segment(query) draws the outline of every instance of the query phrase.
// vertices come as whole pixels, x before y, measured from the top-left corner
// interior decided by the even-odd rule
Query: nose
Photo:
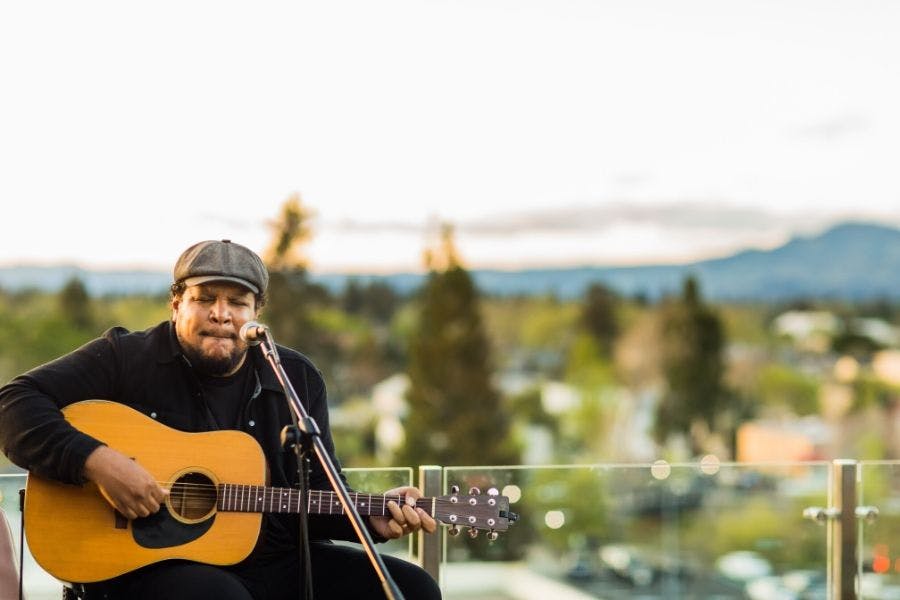
[[[226,323],[230,322],[232,317],[229,304],[226,298],[218,298],[212,305],[210,309],[210,320],[216,323]]]

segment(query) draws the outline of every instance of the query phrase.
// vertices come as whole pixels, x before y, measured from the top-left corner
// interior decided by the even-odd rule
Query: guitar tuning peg
[[[460,490],[459,486],[457,485],[452,485],[450,488],[450,493],[453,494],[458,494]]]
[[[481,492],[480,488],[474,486],[469,489],[469,494],[472,495],[479,495],[482,493]]]
[[[471,539],[475,539],[478,537],[479,531],[479,530],[473,527],[472,527],[468,529],[468,534]]]
[[[458,526],[454,525],[453,525],[449,528],[448,532],[450,536],[454,537],[458,535],[460,531],[459,530]]]
[[[487,489],[487,494],[491,496],[495,496],[499,495],[499,491],[494,487]]]
[[[493,542],[497,540],[499,536],[499,532],[495,530],[490,530],[487,535],[488,540]]]

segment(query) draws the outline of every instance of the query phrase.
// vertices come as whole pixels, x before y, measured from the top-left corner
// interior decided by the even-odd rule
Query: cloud
[[[472,240],[540,236],[585,236],[626,230],[659,231],[658,235],[668,238],[679,237],[700,244],[708,236],[734,240],[772,239],[801,234],[815,234],[836,223],[849,220],[885,220],[885,216],[867,215],[850,211],[812,213],[808,210],[781,212],[716,199],[629,201],[624,200],[577,204],[560,207],[498,212],[464,220],[444,219],[454,226],[458,234]],[[416,236],[436,230],[439,218],[426,223],[393,220],[377,222],[344,219],[319,224],[334,234]]]
[[[862,115],[848,113],[799,126],[793,129],[792,133],[799,137],[814,140],[833,142],[871,128],[871,121]]]
[[[753,207],[739,206],[716,200],[684,200],[680,201],[635,202],[617,201],[600,204],[580,204],[551,208],[492,213],[479,218],[457,221],[449,220],[460,233],[473,237],[489,237],[543,234],[585,233],[602,231],[611,227],[624,225],[655,226],[671,230],[703,230],[716,229],[728,231],[753,230],[786,224],[784,215],[776,216],[767,211]],[[435,224],[394,221],[367,222],[349,219],[322,224],[339,233],[390,234],[419,234]],[[797,215],[795,221],[808,220],[808,216]]]
[[[459,230],[472,235],[510,235],[568,233],[601,231],[614,226],[629,225],[655,226],[678,229],[752,229],[771,225],[774,219],[769,213],[755,208],[730,205],[720,201],[704,200],[688,201],[641,203],[618,201],[595,205],[587,204],[492,215],[459,224]]]
[[[323,222],[322,226],[333,230],[339,233],[351,233],[374,234],[384,233],[391,234],[419,234],[424,230],[425,226],[421,223],[417,223],[398,221],[386,221],[374,222],[360,221],[352,219],[343,219],[333,222]]]

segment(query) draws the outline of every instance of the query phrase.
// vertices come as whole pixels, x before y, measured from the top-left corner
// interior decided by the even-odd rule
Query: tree
[[[702,440],[697,437],[697,425],[705,426],[707,431],[716,431],[716,420],[724,406],[726,396],[723,381],[725,368],[723,352],[725,340],[722,325],[716,313],[702,303],[696,280],[691,276],[684,281],[682,297],[663,306],[662,324],[661,357],[662,369],[667,388],[658,405],[654,432],[657,442],[664,443],[671,434],[689,434],[695,453],[701,449]]]
[[[602,284],[594,283],[587,290],[582,308],[581,318],[583,327],[597,342],[603,355],[607,358],[611,356],[612,348],[619,331],[616,315],[617,296],[614,292]]]
[[[70,323],[78,330],[85,331],[93,327],[94,321],[90,297],[84,284],[78,277],[71,277],[59,292],[59,306],[63,319]]]
[[[271,245],[264,255],[270,275],[267,302],[265,308],[266,319],[277,335],[276,341],[285,345],[308,351],[315,348],[317,361],[323,366],[332,362],[336,352],[312,319],[312,309],[314,305],[328,302],[327,291],[309,281],[307,271],[308,262],[303,249],[312,235],[308,222],[313,213],[303,206],[299,194],[293,194],[283,204],[279,216],[269,224],[273,232]]]
[[[515,461],[515,454],[508,441],[509,420],[501,403],[501,395],[491,382],[492,360],[488,341],[479,311],[479,295],[469,274],[459,263],[450,228],[445,227],[440,248],[427,254],[430,271],[419,300],[418,326],[411,336],[408,369],[410,385],[406,398],[410,407],[405,424],[405,442],[400,454],[403,461],[410,464],[509,464]]]
[[[273,231],[273,238],[269,248],[265,254],[265,260],[271,270],[306,270],[308,262],[302,247],[311,239],[311,230],[309,226],[309,221],[313,215],[312,211],[304,207],[299,194],[294,192],[283,204],[278,218],[269,224]]]

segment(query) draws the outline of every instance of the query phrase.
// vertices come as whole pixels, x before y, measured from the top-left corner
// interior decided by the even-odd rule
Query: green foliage
[[[661,348],[662,368],[667,385],[667,389],[658,407],[654,431],[657,441],[663,443],[674,433],[689,434],[695,422],[704,422],[710,431],[716,430],[716,418],[721,411],[725,394],[723,383],[725,369],[724,354],[725,341],[721,322],[714,311],[702,304],[697,284],[692,277],[685,280],[682,297],[676,301],[670,301],[663,307]],[[697,444],[699,440],[692,440],[695,451],[699,451]]]
[[[877,379],[871,376],[864,375],[859,377],[853,382],[854,396],[854,411],[859,411],[869,408],[890,409],[900,398],[900,390],[897,386]]]
[[[581,322],[586,332],[590,334],[596,341],[602,353],[607,357],[611,355],[613,345],[619,332],[619,327],[616,314],[618,300],[617,296],[613,291],[599,283],[595,283],[590,286],[586,292],[581,315]]]
[[[818,401],[819,385],[816,379],[801,372],[784,363],[773,363],[764,367],[757,378],[756,396],[764,405],[786,407],[795,414],[800,416],[816,414],[819,408]]]
[[[610,497],[606,472],[593,468],[580,467],[567,469],[544,469],[536,471],[529,491],[528,514],[535,521],[532,526],[541,526],[551,511],[561,511],[564,522],[562,527],[541,527],[543,541],[554,550],[563,553],[586,545],[596,547],[600,541],[610,537]]]
[[[722,304],[717,306],[717,312],[722,324],[727,339],[732,343],[737,343],[761,347],[767,347],[771,342],[768,330],[773,315],[769,315],[770,307],[757,305],[739,304]]]
[[[781,497],[771,492],[750,497],[714,515],[700,514],[700,521],[693,523],[686,533],[684,545],[701,556],[716,557],[735,550],[751,550],[763,554],[773,565],[789,565],[795,568],[819,568],[826,563],[827,547],[822,529],[813,527],[798,517],[805,507],[821,502],[822,498]],[[710,518],[715,521],[715,535],[710,535]]]
[[[364,316],[380,323],[388,323],[398,308],[401,302],[400,296],[389,286],[383,282],[373,281],[364,286],[358,283],[355,279],[351,278],[346,285],[341,298],[341,304],[344,311],[350,314]]]
[[[407,395],[409,412],[405,425],[406,438],[400,459],[410,464],[509,464],[515,462],[515,454],[508,441],[509,420],[502,404],[500,395],[492,383],[492,362],[489,345],[478,309],[478,295],[469,273],[459,266],[451,266],[447,271],[430,273],[420,298],[418,325],[411,338],[408,368],[411,385]]]
[[[94,323],[91,300],[83,283],[77,277],[73,277],[64,286],[59,294],[59,305],[63,317],[77,329],[86,331],[91,329]]]
[[[57,294],[31,291],[14,294],[0,293],[0,381],[5,382],[17,375],[66,353],[91,340],[113,325],[120,325],[132,330],[141,330],[168,318],[169,310],[165,297],[91,298],[78,280],[72,280]]]
[[[561,377],[565,368],[565,357],[577,334],[579,315],[579,305],[571,302],[563,303],[552,297],[521,297],[517,298],[489,298],[482,302],[485,328],[498,356],[505,357],[506,366],[555,378]]]

